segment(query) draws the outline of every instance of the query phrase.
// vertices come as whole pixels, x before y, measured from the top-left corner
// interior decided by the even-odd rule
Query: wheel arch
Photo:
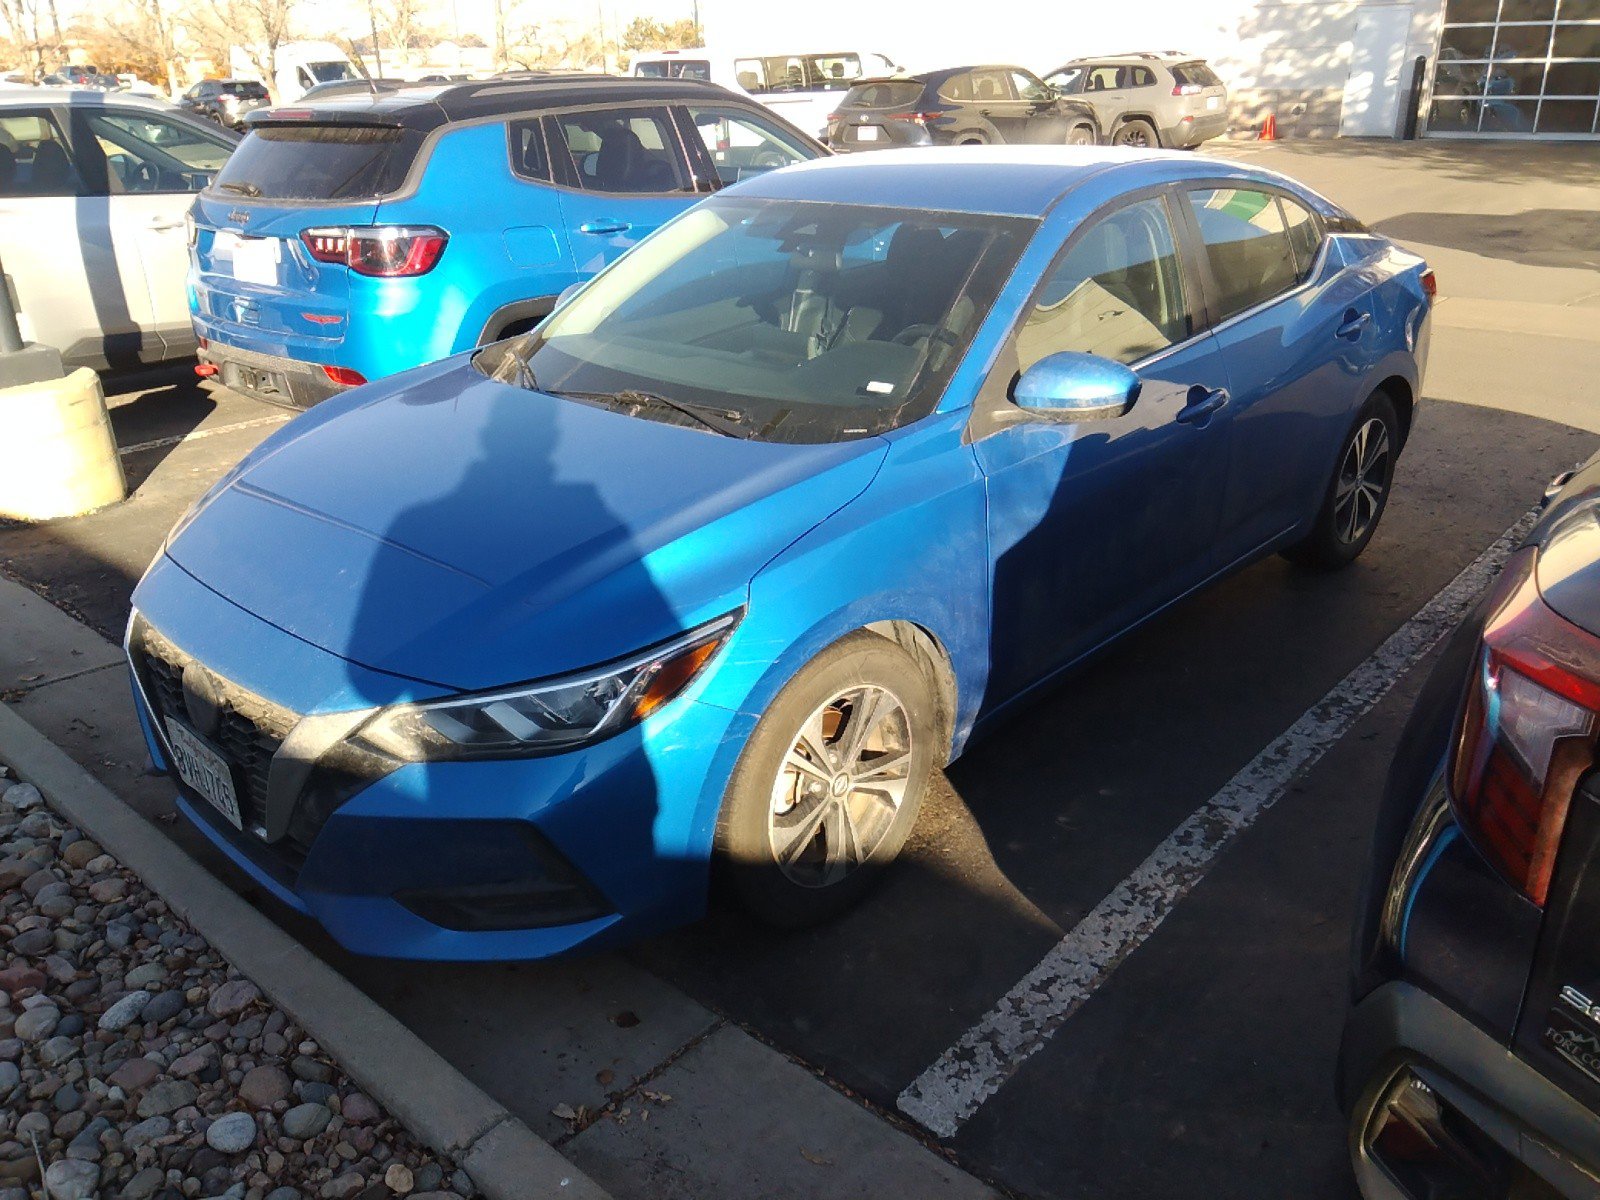
[[[558,296],[544,296],[510,302],[494,310],[485,321],[476,344],[481,346],[530,329],[551,312],[555,306]]]
[[[1155,137],[1156,143],[1158,148],[1165,146],[1159,123],[1153,114],[1141,111],[1120,113],[1112,126],[1109,135],[1113,137],[1125,126],[1134,121],[1142,122],[1150,127]]]
[[[900,646],[914,659],[933,685],[940,752],[938,767],[946,766],[952,757],[959,692],[955,672],[947,650],[937,636],[925,627],[905,619],[886,619],[869,623],[863,628]]]
[[[1391,375],[1383,380],[1373,391],[1385,393],[1394,405],[1400,426],[1399,433],[1400,449],[1404,447],[1410,433],[1415,405],[1415,391],[1410,381],[1401,375]]]

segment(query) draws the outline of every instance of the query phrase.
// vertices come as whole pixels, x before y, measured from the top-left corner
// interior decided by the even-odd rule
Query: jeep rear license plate
[[[275,238],[242,238],[235,242],[233,249],[232,273],[235,280],[267,286],[275,286],[278,282],[278,267],[280,259],[279,241]]]
[[[229,764],[219,753],[181,722],[168,717],[166,724],[176,768],[181,779],[210,803],[237,829],[242,829],[243,825]]]

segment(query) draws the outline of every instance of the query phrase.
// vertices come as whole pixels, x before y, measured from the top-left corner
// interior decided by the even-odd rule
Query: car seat
[[[677,186],[673,171],[668,164],[651,156],[638,135],[625,125],[617,124],[609,127],[603,132],[596,162],[595,180],[602,189],[620,192],[657,192],[673,190]]]
[[[30,170],[29,190],[37,194],[58,194],[70,188],[73,174],[71,163],[64,148],[57,142],[52,140],[39,143],[36,147]]]
[[[0,146],[0,195],[13,195],[17,193],[16,180],[17,167],[15,155],[8,147]]]

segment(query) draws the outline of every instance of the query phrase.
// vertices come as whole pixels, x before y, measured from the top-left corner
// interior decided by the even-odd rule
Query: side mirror
[[[1118,417],[1130,411],[1140,394],[1142,383],[1137,374],[1124,365],[1102,357],[1078,352],[1059,352],[1042,358],[1022,373],[1013,390],[1013,401],[1020,409],[1070,420],[1082,420]]]

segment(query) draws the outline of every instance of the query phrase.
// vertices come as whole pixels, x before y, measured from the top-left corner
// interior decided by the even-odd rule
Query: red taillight
[[[1171,91],[1171,95],[1175,96],[1188,96],[1201,94],[1204,90],[1202,86],[1196,85],[1175,85]]]
[[[888,119],[893,120],[910,122],[925,126],[939,120],[943,115],[940,111],[925,112],[893,113],[888,114]]]
[[[218,374],[218,368],[215,364],[207,362],[200,362],[195,365],[194,372],[198,377],[205,378]]]
[[[1512,557],[1498,583],[1460,723],[1449,774],[1451,795],[1461,824],[1481,852],[1535,904],[1544,905],[1571,797],[1579,780],[1594,762],[1596,733],[1600,726],[1600,640],[1557,615],[1540,597],[1535,572],[1538,551],[1530,546]]]
[[[360,274],[377,277],[412,277],[426,274],[436,265],[448,241],[448,235],[435,227],[369,226],[365,227],[321,227],[304,230],[300,237],[313,258],[319,262],[342,264]]]
[[[1428,299],[1432,300],[1437,297],[1437,281],[1435,273],[1432,269],[1425,269],[1420,278],[1421,286]]]
[[[361,373],[352,369],[328,365],[323,365],[322,369],[327,378],[332,382],[338,385],[348,387],[359,386],[367,381]]]
[[[827,114],[826,121],[832,123],[838,121],[841,115],[838,111]]]

